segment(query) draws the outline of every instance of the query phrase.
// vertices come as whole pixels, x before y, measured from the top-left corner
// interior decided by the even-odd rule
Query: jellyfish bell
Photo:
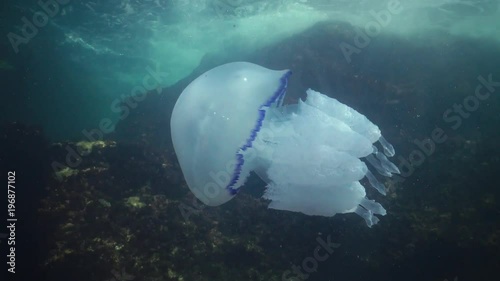
[[[171,132],[174,148],[187,183],[192,192],[204,203],[211,206],[217,206],[230,200],[244,181],[250,171],[242,165],[244,160],[238,158],[240,150],[245,149],[247,145],[251,145],[252,139],[258,132],[258,123],[262,121],[264,112],[260,111],[261,107],[268,102],[272,103],[271,99],[283,96],[286,86],[286,81],[289,71],[272,71],[254,64],[242,62],[237,62],[220,66],[206,72],[189,84],[179,97],[174,107],[171,119]],[[281,88],[282,93],[275,93]],[[238,169],[239,173],[235,174]]]
[[[231,200],[236,194],[252,171],[259,175],[267,184],[263,198],[270,200],[269,208],[299,212],[309,215],[333,216],[338,213],[354,212],[363,217],[370,227],[379,221],[374,214],[385,215],[386,211],[380,204],[366,198],[365,188],[358,182],[364,177],[381,193],[385,195],[385,188],[369,170],[362,158],[372,165],[379,174],[389,176],[400,171],[385,157],[394,155],[394,149],[382,136],[378,127],[372,123],[362,114],[330,97],[309,89],[306,100],[290,105],[282,105],[291,71],[287,70],[275,71],[247,62],[235,62],[222,65],[205,72],[188,85],[178,98],[171,116],[171,132],[174,148],[187,184],[196,197],[208,206],[216,206]],[[378,142],[384,153],[379,152],[374,144]]]

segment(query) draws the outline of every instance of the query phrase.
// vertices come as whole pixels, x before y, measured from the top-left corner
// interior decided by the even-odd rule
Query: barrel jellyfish
[[[253,171],[268,184],[262,197],[270,201],[268,208],[298,212],[308,215],[333,216],[338,213],[355,213],[362,217],[370,227],[379,221],[376,215],[385,215],[386,211],[381,204],[367,198],[365,188],[358,182],[366,177],[366,183],[385,196],[385,187],[368,168],[367,164],[381,175],[389,177],[399,172],[398,168],[387,159],[396,153],[391,144],[384,139],[379,128],[360,113],[335,99],[309,89],[305,101],[299,100],[297,104],[283,104],[291,71],[287,70],[275,71],[247,62],[233,62],[216,67],[204,73],[189,84],[179,96],[171,115],[171,133],[174,149],[187,184],[196,197],[205,204],[211,206],[221,205],[234,197]]]

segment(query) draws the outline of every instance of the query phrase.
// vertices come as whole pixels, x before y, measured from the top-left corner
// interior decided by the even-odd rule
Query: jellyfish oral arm
[[[252,148],[254,156],[249,152],[247,157],[257,162],[250,165],[259,167],[259,175],[268,183],[264,198],[271,201],[269,208],[299,212],[310,215],[332,216],[338,213],[348,213],[353,212],[363,217],[370,227],[379,221],[375,215],[385,215],[386,211],[380,204],[368,199],[364,188],[358,181],[366,177],[370,185],[385,196],[385,188],[370,171],[363,160],[370,157],[372,165],[384,176],[389,176],[400,171],[384,155],[380,153],[374,144],[382,138],[379,129],[364,116],[334,99],[328,97],[312,90],[308,90],[306,101],[300,101],[293,112],[282,107],[270,108]],[[391,146],[385,140],[381,147]]]

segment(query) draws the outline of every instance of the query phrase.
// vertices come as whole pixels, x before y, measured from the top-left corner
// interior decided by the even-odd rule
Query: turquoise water
[[[102,2],[61,1],[59,9],[28,43],[20,43],[16,40],[4,41],[6,52],[12,54],[16,50],[9,63],[28,70],[24,75],[29,82],[23,83],[25,88],[23,98],[18,94],[13,98],[14,104],[27,104],[33,109],[22,113],[13,104],[7,112],[25,120],[40,120],[49,135],[58,139],[70,137],[79,138],[84,127],[95,127],[101,118],[109,118],[117,122],[117,114],[111,107],[114,100],[125,95],[130,95],[134,86],[141,84],[149,66],[161,72],[159,85],[170,86],[191,73],[205,56],[212,55],[235,58],[244,56],[298,34],[320,22],[330,20],[343,22],[363,29],[375,22],[374,31],[382,35],[409,40],[413,46],[436,46],[449,35],[453,38],[468,38],[495,42],[500,39],[497,3],[493,1],[398,1],[395,5],[397,13],[390,13],[388,20],[379,19],[381,30],[377,32],[377,14],[387,11],[391,1],[285,1],[205,0],[199,1],[111,1]],[[6,7],[10,16],[5,18],[5,33],[22,34],[23,17],[32,22],[35,11],[44,11],[40,5],[18,4]],[[46,110],[57,113],[65,118],[50,117]],[[35,105],[45,101],[53,106],[39,107]],[[69,119],[76,121],[69,124],[63,121]],[[51,92],[49,96],[35,92]]]
[[[500,261],[499,252],[498,190],[500,98],[500,3],[495,0],[399,0],[356,1],[326,0],[206,0],[82,1],[60,0],[47,6],[28,1],[2,4],[0,58],[1,103],[0,158],[4,171],[16,171],[17,205],[19,212],[17,266],[19,280],[239,280],[495,280]],[[388,189],[386,197],[367,187],[369,197],[381,203],[388,212],[370,229],[359,216],[349,214],[324,217],[267,209],[269,201],[262,199],[266,183],[252,174],[238,196],[223,206],[205,207],[188,189],[171,142],[170,117],[176,100],[187,85],[205,71],[231,61],[249,61],[274,70],[292,70],[284,104],[294,104],[304,97],[309,87],[353,107],[374,122],[397,151],[392,160],[402,174],[381,180]],[[7,251],[7,230],[0,230],[2,253]]]

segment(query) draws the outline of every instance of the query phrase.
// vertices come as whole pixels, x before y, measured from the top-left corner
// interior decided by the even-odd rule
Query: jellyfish
[[[216,67],[200,75],[183,90],[174,107],[171,117],[171,133],[174,149],[187,184],[196,197],[208,206],[218,206],[232,199],[238,192],[253,171],[267,184],[263,198],[269,200],[269,208],[303,213],[307,215],[332,216],[336,214],[355,213],[362,217],[370,228],[379,221],[378,215],[385,215],[386,211],[381,204],[367,198],[365,188],[359,181],[366,177],[367,184],[385,196],[386,188],[369,169],[374,170],[382,176],[389,177],[399,172],[398,168],[386,158],[395,155],[394,147],[382,136],[379,128],[360,113],[339,101],[311,89],[307,90],[307,97],[296,104],[283,104],[291,70],[271,70],[249,62],[233,62]]]

